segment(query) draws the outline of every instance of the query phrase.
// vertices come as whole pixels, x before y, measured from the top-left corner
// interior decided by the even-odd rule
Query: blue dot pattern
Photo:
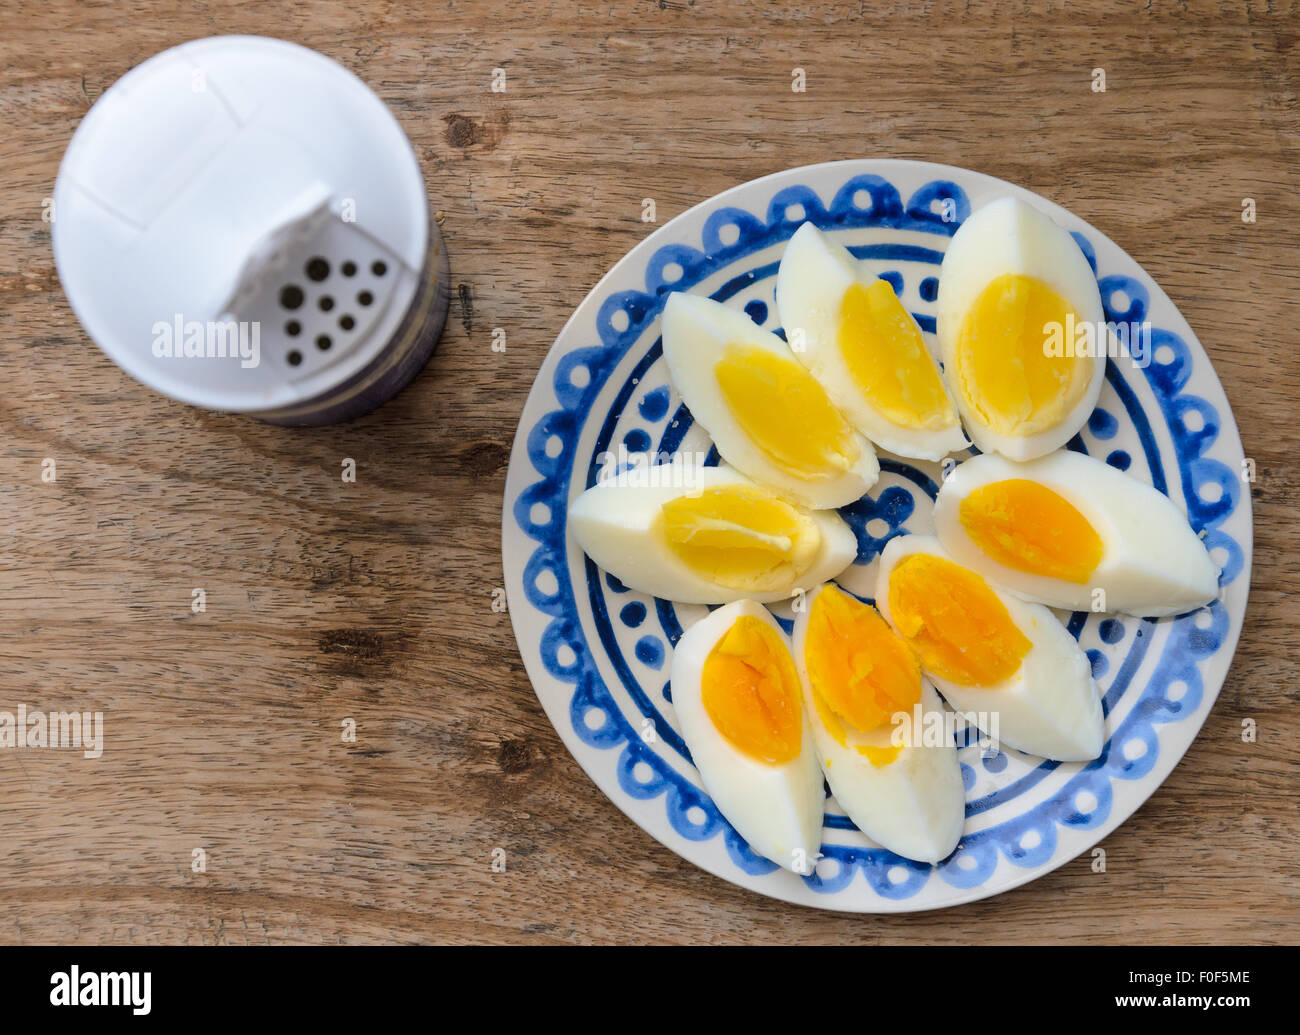
[[[764,217],[733,206],[717,208],[706,218],[700,249],[677,243],[659,248],[646,266],[646,289],[613,292],[602,301],[596,320],[600,344],[561,356],[551,382],[560,408],[546,414],[527,434],[527,456],[541,478],[514,499],[512,515],[519,528],[539,545],[523,567],[527,603],[550,617],[538,647],[549,675],[574,687],[570,710],[572,730],[590,747],[616,750],[619,789],[633,799],[663,798],[672,830],[689,841],[720,838],[737,869],[752,876],[772,873],[777,867],[752,852],[695,782],[672,763],[668,748],[686,750],[629,670],[613,637],[600,583],[617,596],[627,588],[586,561],[587,593],[601,631],[601,643],[590,646],[577,619],[577,587],[568,574],[564,520],[578,437],[615,367],[657,318],[667,292],[690,286],[788,238],[806,217],[825,230],[871,226],[950,236],[969,214],[970,204],[958,184],[938,179],[920,188],[906,202],[885,178],[869,175],[849,177],[828,204],[808,187],[794,186],[775,191]],[[815,892],[833,895],[861,879],[881,898],[905,900],[936,876],[954,888],[974,888],[990,878],[1001,858],[1018,867],[1036,867],[1053,858],[1059,825],[1087,831],[1104,823],[1112,807],[1111,781],[1141,779],[1160,754],[1153,726],[1195,712],[1204,689],[1198,665],[1220,649],[1230,628],[1227,610],[1218,602],[1198,614],[1170,620],[1154,669],[1135,690],[1142,698],[1113,732],[1114,742],[1145,749],[1108,752],[1073,775],[1054,795],[1012,818],[967,833],[954,856],[933,867],[900,858],[887,851],[827,843],[819,873],[803,880]],[[1133,423],[1154,485],[1168,492],[1163,464],[1176,464],[1191,524],[1226,557],[1221,581],[1228,584],[1242,572],[1244,551],[1221,527],[1242,497],[1237,473],[1205,455],[1218,436],[1221,420],[1212,404],[1183,392],[1193,361],[1188,345],[1169,330],[1154,328],[1151,343],[1157,359],[1142,373],[1174,445],[1163,453],[1123,374],[1108,362],[1107,379],[1119,394],[1124,413],[1097,411],[1087,429],[1098,442],[1115,437],[1122,419]],[[937,489],[923,473],[908,468],[909,489],[893,485],[840,511],[857,536],[860,562],[872,560],[890,537],[906,533],[917,502]],[[1127,655],[1119,654],[1104,703],[1109,711],[1127,688],[1152,641],[1156,622],[1142,619],[1131,636],[1117,619],[1094,625],[1102,644],[1132,643]],[[1112,275],[1098,279],[1108,320],[1141,322],[1150,301],[1144,284],[1132,278]],[[634,409],[652,427],[668,417],[671,395],[665,386],[636,396],[636,384],[657,356],[647,354],[610,412]],[[665,635],[641,634],[631,652],[637,664],[652,670],[664,667],[666,647],[681,634],[670,604],[656,602]],[[594,650],[615,665],[636,710],[653,722],[659,741],[648,740],[612,697],[594,663]],[[939,265],[943,249],[888,243],[852,248],[859,259]],[[1017,798],[1056,766],[1047,762],[1013,785],[966,803],[969,816]],[[760,267],[722,284],[713,297],[724,300],[774,275],[775,268]],[[617,609],[623,626],[639,629],[649,616],[635,600]],[[683,406],[662,438],[681,440],[692,420]],[[1087,652],[1095,677],[1106,675],[1112,661],[1095,647]],[[937,277],[920,278],[917,293],[927,303],[937,298]],[[1128,451],[1111,450],[1106,461],[1122,471],[1133,463]],[[1096,254],[1084,234],[1073,235],[1096,273]],[[1008,763],[1002,752],[980,760],[985,773]],[[756,322],[766,322],[769,309],[750,303],[745,308]],[[891,268],[886,278],[903,298],[904,276]],[[973,792],[976,771],[962,763],[963,784]],[[1075,615],[1068,628],[1079,637],[1089,616]],[[545,594],[536,580],[545,573],[559,589]],[[827,814],[827,828],[850,826],[845,818]],[[535,503],[549,507],[547,519],[533,522]],[[933,316],[917,313],[918,324],[932,333]],[[1212,502],[1201,495],[1209,483],[1220,487]],[[671,686],[665,681],[655,697],[671,700]],[[897,462],[882,456],[882,471]]]

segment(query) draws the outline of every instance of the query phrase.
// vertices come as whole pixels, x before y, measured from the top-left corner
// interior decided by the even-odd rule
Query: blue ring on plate
[[[828,210],[812,189],[800,184],[775,193],[765,221],[735,206],[714,211],[705,223],[702,251],[676,244],[660,249],[647,265],[647,291],[619,291],[604,299],[596,319],[602,346],[575,350],[559,360],[552,384],[561,408],[542,416],[526,437],[529,460],[542,478],[521,493],[512,510],[519,528],[539,545],[525,566],[524,591],[530,604],[551,618],[539,645],[544,666],[553,677],[575,685],[570,711],[573,729],[584,742],[603,749],[624,745],[618,767],[620,788],[639,799],[664,795],[669,822],[682,837],[701,841],[721,833],[730,857],[745,873],[767,873],[778,867],[753,853],[702,792],[655,753],[619,709],[600,676],[575,614],[576,600],[566,561],[565,525],[574,449],[591,407],[614,368],[658,313],[668,291],[688,287],[737,259],[787,239],[806,217],[824,229],[879,226],[951,235],[970,212],[961,187],[939,179],[917,190],[904,208],[896,188],[880,176],[854,176],[839,189]],[[974,888],[994,872],[1000,856],[1021,867],[1036,867],[1052,857],[1058,825],[1086,829],[1102,823],[1111,810],[1111,779],[1137,779],[1151,770],[1159,750],[1153,726],[1195,711],[1203,690],[1198,663],[1219,649],[1230,626],[1226,609],[1218,602],[1170,621],[1166,646],[1139,700],[1098,759],[1084,768],[1053,796],[1021,816],[966,836],[958,850],[935,868],[903,859],[885,850],[828,846],[836,874],[803,878],[807,886],[825,894],[842,890],[858,871],[883,898],[902,899],[918,893],[935,869],[953,887]],[[1245,551],[1220,527],[1240,501],[1241,486],[1230,467],[1203,455],[1218,437],[1219,414],[1205,399],[1183,393],[1191,368],[1190,351],[1180,337],[1163,328],[1152,331],[1153,362],[1143,371],[1170,431],[1191,526],[1204,533],[1207,549],[1222,548],[1226,556],[1220,585],[1230,584],[1241,572]],[[1150,302],[1145,287],[1132,277],[1110,276],[1098,280],[1108,320],[1141,322]],[[1108,365],[1107,374],[1129,412],[1144,414],[1124,379]],[[1153,462],[1153,482],[1167,492],[1153,436],[1141,442]],[[756,270],[727,282],[733,293],[756,281]],[[1082,233],[1075,238],[1096,273],[1095,251]],[[538,501],[549,507],[547,522],[534,523],[530,509]],[[934,211],[936,201],[958,213],[954,220]],[[667,284],[663,274],[674,263],[682,272]],[[1200,426],[1192,429],[1184,418],[1189,411],[1197,412]],[[735,226],[735,241],[724,243],[722,229]],[[1112,303],[1121,291],[1129,301],[1122,311]],[[555,583],[552,591],[537,584],[544,573]],[[1134,637],[1150,645],[1145,622]],[[794,205],[803,207],[798,220],[789,215]],[[1168,693],[1174,685],[1183,688],[1176,699]],[[548,454],[555,439],[561,444],[554,456]],[[595,567],[587,560],[589,582]]]

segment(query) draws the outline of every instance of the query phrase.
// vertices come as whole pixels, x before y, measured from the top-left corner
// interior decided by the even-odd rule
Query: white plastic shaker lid
[[[246,412],[272,410],[317,397],[371,364],[400,324],[420,283],[429,239],[429,209],[423,179],[411,145],[388,108],[362,81],[335,62],[309,49],[274,39],[232,36],[200,40],[160,53],[122,77],[98,100],[79,126],[61,164],[54,191],[53,248],[61,281],[75,313],[96,343],[132,376],[169,396],[207,408]],[[233,339],[244,330],[243,352]]]

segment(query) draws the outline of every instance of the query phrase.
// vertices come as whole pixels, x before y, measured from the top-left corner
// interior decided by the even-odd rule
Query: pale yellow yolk
[[[959,519],[973,541],[992,559],[1014,570],[1083,584],[1096,569],[1104,553],[1103,541],[1088,519],[1067,500],[1046,486],[1026,479],[1008,479],[981,486],[963,499],[959,508]]]
[[[734,418],[761,452],[780,469],[793,476],[812,481],[834,478],[853,468],[860,456],[860,447],[849,424],[831,402],[825,391],[798,362],[759,347],[729,344],[714,371],[723,397]]]
[[[714,726],[735,747],[758,761],[780,766],[792,760],[801,753],[802,717],[798,676],[787,646],[773,629],[760,619],[748,615],[738,618],[714,646],[703,665],[701,680],[703,705]]]
[[[895,712],[909,712],[921,697],[920,668],[912,652],[873,609],[833,586],[819,592],[809,615],[804,651],[813,697],[825,728],[843,746],[848,746],[849,728],[864,734],[889,726]],[[890,745],[888,739],[880,738],[881,744],[856,744],[856,749],[875,765],[887,765],[896,758],[902,747]]]
[[[906,643],[915,651],[924,669],[959,685],[979,687],[993,685],[1015,674],[1032,645],[1012,620],[1008,610],[979,575],[946,559],[919,553],[906,556],[894,569],[889,580],[888,599],[892,621]]]
[[[963,318],[956,347],[956,378],[963,394],[979,418],[995,432],[1012,436],[1025,436],[1057,426],[1079,403],[1088,387],[1094,361],[1086,356],[1048,355],[1049,326],[1056,326],[1063,337],[1069,316],[1077,326],[1082,320],[1072,306],[1043,281],[1023,274],[1004,274],[991,281],[981,292]]]
[[[870,285],[854,283],[842,299],[838,341],[840,352],[852,378],[874,409],[891,421],[904,427],[934,430],[949,428],[957,423],[957,414],[945,391],[937,367],[924,342],[920,331],[888,282],[879,279]]]
[[[808,514],[772,494],[753,486],[722,486],[674,499],[661,507],[663,533],[672,552],[694,572],[726,588],[758,592],[781,589],[796,583],[817,557],[822,539],[818,525]]]

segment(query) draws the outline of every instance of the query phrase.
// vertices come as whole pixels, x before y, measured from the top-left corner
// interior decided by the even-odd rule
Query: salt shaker
[[[197,40],[160,53],[129,72],[104,93],[81,122],[62,160],[53,196],[52,240],[58,273],[73,309],[91,338],[131,376],[170,397],[208,409],[244,413],[281,425],[323,425],[354,418],[385,402],[415,377],[430,356],[447,316],[449,262],[413,149],[392,113],[359,78],[318,52],[267,37],[231,36]]]

